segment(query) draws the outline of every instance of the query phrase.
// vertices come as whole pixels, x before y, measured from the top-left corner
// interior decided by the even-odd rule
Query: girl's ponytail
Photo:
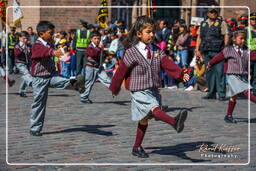
[[[140,40],[138,36],[137,37],[137,32],[142,30],[147,27],[147,24],[149,24],[153,26],[154,28],[155,26],[153,19],[150,18],[146,16],[141,16],[139,17],[138,17],[136,21],[132,26],[132,27],[129,32],[127,37],[126,38],[122,43],[123,43],[125,49],[127,49],[137,44]]]

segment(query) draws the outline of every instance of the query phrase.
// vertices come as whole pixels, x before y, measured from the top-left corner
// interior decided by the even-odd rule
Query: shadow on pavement
[[[187,110],[191,112],[194,110],[192,109],[203,108],[202,106],[195,106],[193,107],[186,107],[188,108],[184,107],[169,107],[163,111],[168,112],[172,112],[178,110],[183,110],[183,109]]]
[[[198,152],[198,157],[201,157],[201,154],[204,154],[204,152],[199,152],[200,146],[204,145],[204,150],[206,146],[209,148],[214,147],[213,144],[215,144],[214,142],[206,141],[200,141],[196,142],[184,143],[173,146],[152,147],[145,147],[145,149],[153,149],[152,153],[163,155],[174,155],[182,159],[189,160],[192,162],[204,162],[210,161],[212,160],[195,159],[191,158],[185,154],[187,153],[185,152],[192,151]],[[221,152],[217,150],[216,149],[215,153],[222,154],[226,154],[226,152]],[[205,153],[210,154],[211,154],[210,151]]]
[[[108,101],[104,102],[92,102],[95,103],[106,104],[111,103],[119,105],[121,105],[125,106],[131,102],[129,101]]]
[[[67,97],[74,96],[76,95],[64,94],[48,94],[48,96],[54,96],[58,97],[56,96],[63,97]]]
[[[74,128],[70,128],[58,131],[49,132],[45,132],[42,134],[54,134],[63,133],[80,132],[86,132],[88,133],[101,135],[106,136],[113,136],[113,133],[108,131],[100,130],[100,128],[104,128],[113,127],[116,125],[78,125],[79,127]]]
[[[249,119],[248,121],[248,118],[234,118],[237,119],[237,122],[244,122],[248,123]],[[256,118],[251,118],[250,121],[250,123],[256,123]]]

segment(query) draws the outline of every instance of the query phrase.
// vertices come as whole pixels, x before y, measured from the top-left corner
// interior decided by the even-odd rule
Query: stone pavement
[[[92,105],[80,103],[78,93],[72,90],[64,90],[50,89],[47,105],[45,123],[42,137],[34,137],[29,135],[29,113],[32,101],[32,89],[28,89],[27,98],[22,98],[17,95],[20,79],[20,75],[10,75],[16,79],[16,84],[8,90],[8,165],[6,163],[6,125],[5,82],[0,79],[0,131],[0,170],[13,170],[17,169],[26,171],[35,170],[98,170],[102,171],[109,170],[121,170],[125,171],[136,170],[145,170],[149,171],[162,170],[220,170],[256,170],[256,140],[255,136],[256,124],[256,105],[251,102],[251,160],[249,165],[238,166],[231,163],[239,163],[244,164],[248,162],[248,100],[240,98],[233,115],[240,120],[238,124],[226,124],[223,120],[228,101],[222,102],[215,100],[202,100],[203,93],[198,91],[186,92],[181,89],[175,90],[161,89],[163,104],[170,106],[167,110],[169,114],[176,115],[180,109],[189,109],[189,115],[183,132],[179,134],[170,126],[160,121],[151,120],[144,141],[143,146],[151,157],[147,159],[142,159],[132,156],[130,152],[134,141],[135,132],[137,123],[131,121],[130,108],[130,96],[128,91],[122,90],[118,96],[113,99],[110,92],[99,83],[95,84],[91,94]],[[223,147],[206,151],[205,147],[219,147]],[[214,163],[231,164],[220,166],[209,165]],[[227,151],[223,146],[233,148],[233,152]],[[32,164],[42,164],[40,166]],[[108,165],[112,163],[117,165]]]

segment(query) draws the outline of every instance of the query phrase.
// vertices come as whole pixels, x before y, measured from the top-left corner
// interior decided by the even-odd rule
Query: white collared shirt
[[[233,44],[233,46],[236,52],[238,53],[239,48],[242,56],[244,50],[242,49],[244,48],[242,48],[237,45]]]
[[[40,37],[39,36],[38,40],[41,41],[44,46],[48,47],[48,43]]]
[[[146,60],[147,58],[148,50],[146,48],[146,44],[140,41],[139,42],[139,43],[135,45],[136,47],[143,56]],[[151,57],[152,55],[152,50],[151,52]]]
[[[96,43],[91,42],[91,43],[94,48],[98,47],[94,44]]]

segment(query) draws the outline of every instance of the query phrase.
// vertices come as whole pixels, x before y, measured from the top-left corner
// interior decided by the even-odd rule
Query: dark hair
[[[160,21],[162,22],[163,20],[163,24],[165,24],[168,28],[168,21],[165,19],[161,19]]]
[[[240,34],[244,34],[246,39],[247,34],[246,30],[242,29],[238,29],[236,30],[233,32],[232,31],[231,39],[232,41],[229,41],[229,45],[232,45],[234,43],[233,40],[233,38],[235,38]]]
[[[29,33],[26,31],[21,31],[19,34],[21,35],[18,37],[23,37],[23,36],[28,38],[29,37]]]
[[[26,29],[29,30],[27,29],[32,29],[32,30],[34,29],[30,26]]]
[[[179,27],[177,26],[173,27],[172,28],[172,38],[174,42],[176,42],[179,36]]]
[[[232,33],[232,37],[235,38],[240,34],[245,34],[246,37],[247,33],[246,30],[242,29],[238,29]]]
[[[54,29],[55,27],[51,22],[47,21],[40,21],[37,25],[36,29],[39,36],[43,31],[43,33],[50,29]]]
[[[64,31],[60,31],[59,33],[62,35],[66,36],[68,34]]]
[[[125,48],[126,49],[131,48],[129,47],[136,45],[140,40],[138,36],[137,38],[137,32],[141,32],[145,27],[146,29],[147,24],[149,24],[153,26],[155,29],[155,25],[153,19],[150,18],[146,16],[141,16],[137,18],[136,22],[132,25],[131,29],[128,34],[128,35],[124,41],[123,40],[123,44]]]
[[[92,31],[90,34],[90,38],[92,38],[96,36],[102,37],[101,36],[100,32],[96,31]]]
[[[188,30],[186,25],[184,24],[182,24],[178,27],[183,27],[184,29],[183,33],[180,34],[184,34],[183,35],[189,32],[188,31]]]

